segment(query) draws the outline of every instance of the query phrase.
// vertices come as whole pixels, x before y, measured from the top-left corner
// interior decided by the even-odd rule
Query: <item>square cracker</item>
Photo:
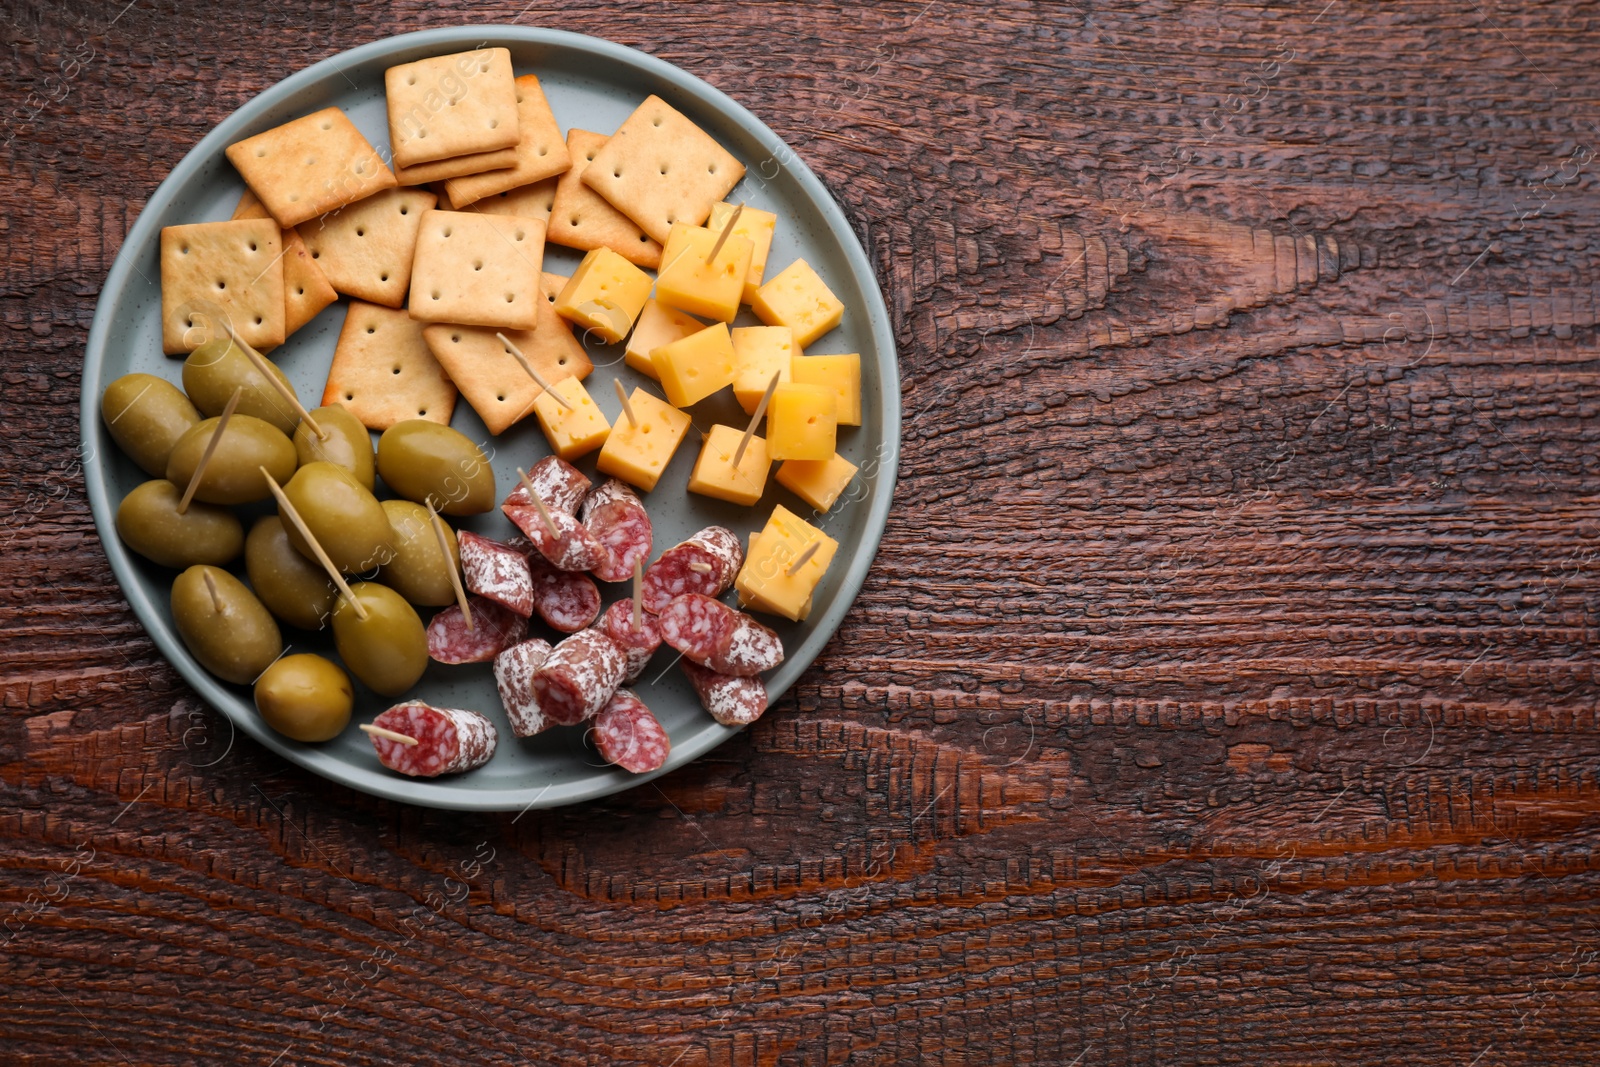
[[[422,338],[422,325],[411,319],[406,312],[352,300],[335,350],[321,404],[341,404],[369,429],[382,431],[399,421],[418,419],[449,424],[458,392]]]
[[[572,127],[568,132],[567,144],[571,160],[570,169],[559,178],[554,196],[547,235],[549,242],[586,251],[607,247],[638,266],[653,270],[659,267],[662,245],[582,182],[582,175],[608,139],[603,135]]]
[[[491,195],[543,180],[567,171],[571,160],[554,115],[536,76],[529,74],[514,79],[520,140],[516,148],[516,164],[508,171],[495,171],[447,181],[448,196],[452,207],[458,209]]]
[[[160,252],[163,350],[170,355],[187,353],[202,344],[211,331],[203,328],[204,301],[228,315],[235,330],[249,344],[259,349],[281,345],[286,335],[281,229],[270,217],[163,227]]]
[[[723,199],[745,173],[745,167],[698,126],[654,94],[646,99],[596,154],[581,179],[658,242],[665,243],[672,223],[704,224],[714,204]]]
[[[560,178],[552,177],[539,182],[491,195],[476,201],[461,210],[474,211],[491,214],[513,215],[539,219],[547,223],[547,241],[548,237],[548,223]],[[445,190],[446,186],[442,182],[436,189]],[[442,194],[448,198],[447,190]]]
[[[285,337],[291,335],[312,319],[322,310],[337,300],[337,294],[315,262],[296,231],[292,228],[280,231],[283,243],[283,277],[285,293]],[[266,208],[247,187],[232,215],[233,220],[271,218]]]
[[[459,323],[508,329],[533,330],[537,325],[540,305],[539,286],[546,224],[538,219],[433,209],[424,213],[417,241],[410,287],[409,314],[418,321]]]
[[[560,293],[571,277],[548,272],[541,272],[540,290],[549,305],[554,305]]]
[[[384,73],[391,144],[395,165],[405,167],[446,158],[517,146],[520,138],[514,82],[508,48],[489,48],[436,57],[388,68]]]
[[[333,106],[287,123],[229,146],[225,154],[280,226],[291,227],[397,184],[395,177],[372,146],[340,109]]]
[[[435,205],[437,196],[425,189],[390,189],[296,228],[311,255],[336,291],[367,301],[397,308],[402,306],[407,296],[418,232],[424,213]]]
[[[494,329],[435,323],[424,328],[423,335],[433,353],[492,434],[498,434],[534,411],[534,400],[543,392],[496,338]],[[593,367],[582,346],[547,301],[541,301],[540,320],[534,331],[504,331],[531,364],[551,383],[573,375],[581,380],[589,375]]]
[[[418,164],[408,167],[395,167],[395,174],[400,185],[408,187],[418,186],[466,175],[477,175],[487,171],[504,170],[515,165],[517,158],[516,148],[505,148],[486,152],[469,154]]]

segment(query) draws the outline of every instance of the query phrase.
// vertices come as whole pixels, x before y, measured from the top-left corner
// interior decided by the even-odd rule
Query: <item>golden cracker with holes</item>
[[[508,48],[487,48],[431,58],[388,68],[384,74],[391,147],[395,164],[401,168],[458,156],[515,147],[520,141],[515,86]]]
[[[538,219],[433,209],[424,213],[417,241],[410,288],[409,313],[413,319],[532,331],[538,324],[541,299],[539,289],[546,224]]]
[[[413,262],[422,216],[437,203],[435,194],[426,190],[404,188],[388,190],[296,228],[315,262],[336,291],[359,299],[396,308],[403,306],[409,287]]]
[[[291,227],[398,184],[395,177],[372,146],[341,110],[332,106],[228,146],[226,156],[281,227]]]
[[[715,204],[724,198],[744,175],[746,167],[694,123],[657,96],[651,94],[598,151],[584,172],[581,180],[658,242],[665,243],[673,222],[703,226]]]
[[[283,242],[283,272],[286,320],[285,335],[290,336],[336,300],[338,295],[316,264],[294,228],[279,231]],[[271,218],[265,207],[247,187],[232,215],[233,220]]]
[[[460,209],[486,197],[559,175],[569,169],[570,157],[554,115],[536,76],[529,74],[515,79],[518,120],[521,139],[516,148],[516,164],[508,171],[495,171],[456,178],[446,182],[449,202],[453,208]]]
[[[201,315],[193,313],[207,303],[220,309],[244,341],[259,350],[280,345],[286,337],[286,312],[284,292],[281,228],[273,219],[265,218],[171,226],[162,229],[160,244],[163,349],[166,354],[179,355],[193,350],[214,334]]]
[[[369,429],[381,431],[403,420],[422,419],[448,425],[453,413],[458,391],[422,337],[422,324],[412,320],[406,312],[360,301],[352,301],[336,346],[321,404],[341,404]]]
[[[571,168],[558,179],[547,230],[547,239],[552,243],[585,251],[607,247],[637,266],[653,270],[659,267],[663,246],[581,181],[585,170],[607,140],[604,135],[575,128],[568,130],[567,146],[571,159]]]
[[[462,209],[490,214],[514,215],[539,219],[547,223],[547,241],[548,237],[548,225],[560,176],[548,178],[542,181],[485,197]],[[440,183],[435,189],[444,190],[444,183]],[[444,191],[443,196],[448,200],[448,193]]]

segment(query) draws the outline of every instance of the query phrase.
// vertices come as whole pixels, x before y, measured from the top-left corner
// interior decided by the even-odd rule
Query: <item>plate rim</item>
[[[861,242],[842,208],[797,152],[748,109],[701,78],[665,60],[606,38],[542,27],[489,23],[425,29],[381,38],[328,56],[256,93],[209,130],[152,191],[126,236],[100,289],[85,348],[80,395],[79,444],[91,514],[121,592],[158,650],[208,706],[280,757],[333,783],[371,796],[436,809],[491,812],[557,807],[596,799],[639,786],[700,758],[745,728],[710,723],[683,742],[660,770],[638,776],[609,768],[575,782],[504,789],[461,789],[451,783],[377,773],[331,757],[322,749],[283,738],[261,722],[248,701],[205,672],[169,626],[150,626],[161,611],[144,589],[129,550],[117,535],[105,461],[96,459],[101,440],[99,390],[103,375],[113,302],[106,295],[124,290],[136,259],[158,233],[156,219],[179,188],[210,162],[260,113],[349,66],[415,46],[473,41],[492,47],[510,41],[588,53],[656,77],[755,134],[772,156],[784,153],[784,163],[822,215],[868,299],[867,316],[878,365],[894,371],[880,382],[881,451],[863,539],[842,578],[841,591],[780,670],[781,684],[771,684],[774,703],[811,667],[853,606],[881,544],[896,486],[902,437],[898,355],[881,284]],[[242,701],[249,712],[237,713]]]

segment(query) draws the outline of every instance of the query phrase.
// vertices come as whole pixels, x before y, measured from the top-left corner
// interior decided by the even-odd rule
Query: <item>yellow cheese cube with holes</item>
[[[720,234],[706,228],[674,223],[663,249],[655,290],[658,301],[692,314],[723,321],[731,321],[738,311],[754,247],[747,238],[730,235],[712,261],[708,257]]]
[[[603,474],[619,478],[646,492],[653,489],[691,424],[690,416],[636,387],[630,395],[630,404],[638,420],[637,427],[628,420],[626,413],[620,414],[597,459],[597,469]]]
[[[689,315],[651,299],[644,304],[625,349],[625,361],[628,366],[653,379],[658,378],[650,355],[654,349],[705,329],[705,324]]]
[[[836,453],[827,460],[787,460],[779,467],[776,477],[779,483],[790,490],[819,512],[827,512],[858,471],[858,467]]]
[[[780,383],[792,380],[791,360],[800,354],[793,342],[793,331],[786,327],[737,327],[730,331],[735,357],[735,373],[733,389],[736,398],[747,414],[753,414],[774,373],[778,372]]]
[[[747,239],[752,243],[752,257],[741,298],[746,304],[752,301],[757,288],[761,286],[778,216],[773,213],[745,206],[741,212],[732,233]],[[722,202],[713,206],[706,228],[719,235],[735,209],[734,205]]]
[[[559,315],[595,334],[607,343],[615,343],[625,338],[649,296],[652,283],[650,276],[609,248],[602,248],[588,252],[556,298],[555,309]]]
[[[757,593],[742,590],[737,594],[740,608],[749,608],[774,614],[782,614]],[[804,621],[809,614],[812,604],[812,597],[808,596],[800,608],[794,621]],[[759,536],[758,532],[753,531],[748,536],[747,560],[752,554]]]
[[[841,321],[844,306],[803,259],[794,262],[774,278],[760,286],[750,304],[757,317],[767,325],[788,326],[794,331],[794,343],[803,350]]]
[[[839,425],[859,426],[861,422],[861,367],[859,354],[794,356],[791,366],[792,381],[820,385],[834,389],[836,393],[836,420]]]
[[[798,621],[808,612],[814,591],[829,567],[838,547],[838,542],[782,506],[777,505],[765,527],[754,539],[735,583],[742,604]],[[790,576],[787,570],[815,542],[821,542],[813,555]]]
[[[718,322],[698,332],[652,350],[652,360],[655,371],[669,402],[676,408],[686,408],[732,383],[734,376],[734,352],[726,323]]]
[[[569,377],[553,384],[555,393],[566,399],[571,406],[566,408],[548,393],[542,392],[534,400],[534,408],[539,423],[553,451],[563,460],[570,461],[587,454],[602,446],[611,430],[610,424],[577,377]]]
[[[823,386],[791,382],[778,385],[766,413],[769,455],[776,460],[824,460],[833,455],[836,448],[836,395],[833,390]]]
[[[771,464],[765,439],[753,434],[736,466],[733,459],[745,431],[721,424],[713,426],[706,438],[688,484],[688,491],[746,506],[754,505],[763,494]]]

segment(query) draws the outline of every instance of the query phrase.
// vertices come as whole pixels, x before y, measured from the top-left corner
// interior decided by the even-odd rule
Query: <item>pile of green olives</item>
[[[375,450],[370,429],[339,403],[311,410],[318,434],[234,342],[222,337],[198,346],[183,363],[181,389],[155,374],[128,374],[109,384],[101,399],[101,415],[112,441],[152,479],[135,487],[118,506],[115,526],[124,544],[156,565],[178,571],[169,596],[174,626],[195,660],[223,682],[253,686],[257,709],[269,727],[296,741],[315,743],[337,737],[348,725],[355,696],[350,675],[383,696],[398,697],[416,684],[428,662],[425,628],[415,607],[441,607],[455,602],[451,573],[460,569],[455,533],[446,523],[442,549],[425,505],[452,517],[488,512],[498,498],[486,455],[467,437],[445,425],[423,420],[405,420],[384,429]],[[330,627],[341,665],[309,652],[286,656],[280,625],[311,632]],[[302,532],[301,524],[348,583],[352,597],[342,596]],[[219,438],[219,420],[236,391],[240,397]],[[293,396],[293,385],[269,360],[265,366]],[[273,509],[275,482],[292,511]],[[241,517],[234,508],[258,504],[263,513]],[[377,499],[378,475],[395,498]],[[242,558],[242,576],[230,569]]]

